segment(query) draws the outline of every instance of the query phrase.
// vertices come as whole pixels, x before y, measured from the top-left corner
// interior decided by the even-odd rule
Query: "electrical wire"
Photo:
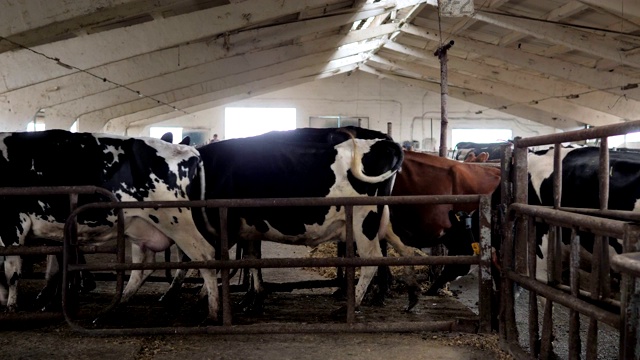
[[[72,70],[86,74],[106,83],[113,85],[117,88],[121,88],[136,94],[138,97],[151,100],[161,105],[169,107],[176,111],[182,112],[186,115],[190,115],[190,113],[186,111],[152,96],[143,94],[139,91],[111,80],[106,77],[99,76],[89,71],[61,61],[59,58],[53,57],[44,53],[23,45],[7,38],[0,36],[0,41],[5,41],[15,46],[30,52],[54,62],[58,65],[67,69]]]

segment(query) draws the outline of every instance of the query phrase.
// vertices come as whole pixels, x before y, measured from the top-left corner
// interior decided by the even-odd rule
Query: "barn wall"
[[[440,127],[440,94],[429,92],[423,89],[386,79],[380,79],[364,72],[356,72],[350,75],[342,75],[312,82],[226,105],[236,107],[295,107],[297,111],[297,127],[308,127],[310,117],[333,115],[363,117],[369,117],[370,128],[387,132],[387,121],[392,123],[392,135],[396,141],[419,140],[422,150],[432,150],[438,147]],[[556,129],[494,110],[488,109],[449,97],[448,106],[449,128],[506,128],[512,130],[514,136],[533,136],[556,132]],[[156,125],[168,126],[203,127],[211,129],[211,134],[217,133],[224,139],[224,107],[216,107],[193,115],[164,122]],[[148,128],[128,128],[128,135],[148,135]],[[451,140],[451,131],[448,133],[448,147],[452,147]],[[423,141],[432,137],[436,139],[434,143]],[[475,113],[482,109],[482,114]]]

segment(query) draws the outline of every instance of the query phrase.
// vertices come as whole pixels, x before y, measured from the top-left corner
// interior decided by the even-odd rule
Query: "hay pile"
[[[337,243],[333,242],[326,242],[328,243],[323,243],[311,250],[308,257],[315,258],[320,258],[337,257]],[[318,273],[324,277],[334,279],[337,275],[337,271],[335,267],[312,267],[304,269]],[[393,276],[402,276],[404,272],[403,267],[397,266],[391,266],[390,270]],[[429,274],[429,266],[425,265],[421,265],[419,266],[415,266],[415,270],[416,274]],[[389,247],[388,256],[398,257],[399,255],[395,250]],[[418,249],[414,249],[414,254],[422,256],[428,256],[427,254]],[[356,276],[359,276],[359,268],[356,268]]]

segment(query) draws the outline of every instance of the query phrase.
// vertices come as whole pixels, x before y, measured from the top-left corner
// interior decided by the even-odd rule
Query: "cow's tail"
[[[384,204],[383,208],[379,226],[378,235],[378,239],[381,240],[386,238],[387,237],[387,233],[391,230],[390,223],[390,213],[389,206]]]
[[[198,156],[199,160],[198,164],[199,170],[199,175],[200,187],[199,200],[206,200],[206,184],[204,164],[202,158]],[[207,207],[199,207],[203,218],[203,223],[207,232],[214,238],[217,234],[215,229],[211,224],[207,215],[206,211]]]
[[[401,161],[397,161],[394,167],[382,174],[377,176],[369,176],[364,173],[361,154],[359,152],[357,144],[354,137],[352,135],[352,140],[354,148],[353,153],[351,165],[351,171],[355,178],[361,181],[369,183],[377,183],[382,182],[390,178],[396,174],[399,170],[401,166]]]

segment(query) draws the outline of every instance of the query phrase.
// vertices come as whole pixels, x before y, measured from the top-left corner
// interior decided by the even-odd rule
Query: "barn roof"
[[[19,2],[0,0],[0,120],[26,123],[40,108],[61,121],[80,117],[99,124],[113,119],[129,124],[147,124],[304,83],[349,72],[362,71],[436,92],[440,91],[439,59],[433,54],[442,45],[455,41],[449,52],[449,96],[561,129],[587,125],[596,126],[637,119],[640,108],[640,3],[634,0],[482,0],[456,1],[468,15],[451,17],[451,1],[441,0],[440,12],[436,0],[245,0],[128,0],[106,1],[84,0],[36,0]]]

